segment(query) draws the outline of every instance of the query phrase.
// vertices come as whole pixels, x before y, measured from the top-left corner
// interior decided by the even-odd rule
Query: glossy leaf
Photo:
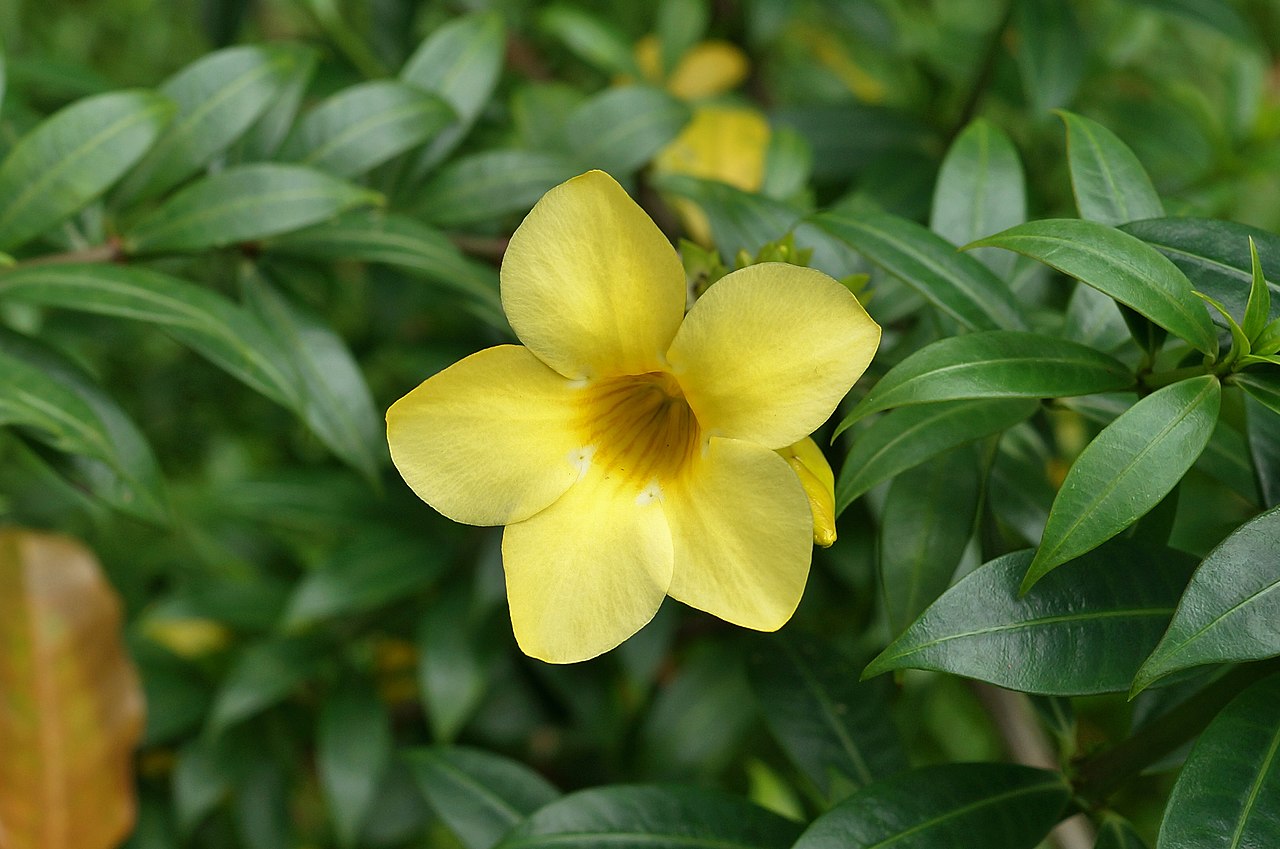
[[[564,136],[568,146],[586,167],[602,169],[618,177],[634,172],[674,139],[690,118],[690,109],[662,90],[646,86],[615,87],[585,101],[570,114],[564,126]]]
[[[562,154],[517,150],[490,150],[455,159],[436,173],[422,189],[422,212],[429,221],[447,227],[491,220],[514,214],[527,212],[546,191],[580,173],[582,169],[576,162]]]
[[[858,682],[858,667],[833,647],[805,633],[790,629],[785,633],[754,638],[747,658],[750,683],[761,705],[766,723],[787,754],[827,800],[835,801],[854,789],[903,770],[907,763],[902,743],[890,718],[887,695],[882,688]]]
[[[1125,390],[1131,388],[1135,378],[1122,362],[1090,347],[1063,339],[1018,331],[987,331],[946,338],[916,351],[886,373],[840,425],[841,429],[872,413],[890,408],[941,401],[984,398],[1054,398]]]
[[[1178,670],[1209,664],[1254,660],[1280,655],[1280,633],[1273,625],[1280,620],[1280,547],[1280,508],[1273,508],[1236,529],[1206,557],[1192,577],[1164,637],[1136,675],[1133,686],[1135,692]]]
[[[1280,236],[1260,229],[1232,222],[1190,218],[1169,218],[1128,223],[1122,229],[1148,243],[1174,262],[1190,280],[1194,287],[1222,302],[1233,315],[1239,316],[1244,314],[1253,279],[1249,240],[1255,240],[1268,286],[1271,305],[1267,318],[1274,320],[1280,316]]]
[[[541,808],[514,828],[498,845],[500,849],[554,849],[583,846],[584,841],[598,840],[601,833],[610,835],[612,843],[650,849],[683,849],[694,846],[713,846],[719,849],[783,849],[790,847],[800,828],[794,823],[738,797],[722,792],[691,787],[630,785],[602,787],[579,791]]]
[[[20,139],[0,165],[0,198],[5,198],[0,213],[0,251],[17,247],[74,214],[102,194],[149,149],[173,115],[174,106],[159,95],[140,90],[112,92],[79,101],[59,111]]]
[[[1013,7],[1013,24],[1016,30],[1015,57],[1026,97],[1033,113],[1042,115],[1072,102],[1084,77],[1087,57],[1087,38],[1071,6],[1054,0],[1020,0]]]
[[[1073,191],[1081,218],[1109,225],[1117,225],[1137,220],[1164,217],[1163,206],[1149,177],[1132,150],[1107,128],[1090,119],[1061,110],[1059,114],[1066,126],[1069,164]]]
[[[321,710],[316,738],[318,770],[340,845],[346,847],[357,845],[361,827],[367,817],[382,778],[391,761],[392,745],[390,718],[371,681],[348,679],[329,695]]]
[[[879,555],[881,588],[891,635],[898,635],[949,586],[966,546],[974,531],[981,492],[981,480],[976,456],[972,448],[962,447],[941,454],[931,462],[903,472],[893,480],[881,515]]]
[[[1267,507],[1280,506],[1280,412],[1266,406],[1251,396],[1244,398],[1247,427],[1247,451],[1261,505]]]
[[[241,651],[225,677],[212,705],[209,720],[209,731],[219,733],[283,701],[305,680],[312,675],[321,656],[321,647],[314,641],[303,638],[289,639],[271,639],[254,643]]]
[[[977,679],[1022,692],[1064,696],[1127,691],[1133,676],[1169,621],[1178,598],[1194,566],[1193,558],[1170,549],[1157,549],[1120,539],[1078,558],[1066,568],[1051,573],[1022,595],[1018,585],[1032,557],[1032,551],[1015,552],[984,564],[947,591],[865,669],[864,677],[907,668],[938,670]]]
[[[835,489],[837,514],[874,486],[949,449],[1002,431],[1031,416],[1038,408],[1038,402],[1026,399],[981,399],[915,406],[887,413],[855,436],[853,447],[841,468]]]
[[[127,252],[138,254],[201,250],[265,238],[317,223],[352,208],[380,202],[380,195],[300,165],[258,164],[233,167],[188,186],[125,232]]]
[[[318,315],[290,300],[258,275],[248,279],[244,288],[248,304],[279,342],[279,349],[286,352],[302,382],[303,394],[302,418],[327,447],[371,481],[376,481],[378,469],[385,464],[386,447],[383,417],[375,410],[372,396],[359,367],[343,339]]]
[[[828,212],[810,219],[819,227],[853,247],[869,260],[899,278],[918,291],[938,308],[971,330],[1024,329],[1026,324],[1008,286],[974,258],[959,252],[946,240],[915,223],[886,213],[857,213]]]
[[[408,751],[406,760],[422,792],[443,821],[467,849],[490,849],[514,826],[526,817],[559,797],[559,791],[541,776],[523,764],[482,750],[448,746],[433,747]]]
[[[6,849],[112,849],[131,831],[135,817],[134,751],[142,734],[144,709],[138,675],[121,642],[122,604],[91,552],[70,538],[12,528],[0,529],[0,688],[5,705],[0,722],[0,820]]]
[[[0,425],[20,425],[32,429],[33,437],[75,457],[63,472],[117,509],[153,522],[167,522],[170,514],[157,461],[145,437],[119,406],[91,377],[56,351],[26,337],[0,328],[0,372],[6,376],[0,383]]]
[[[425,142],[456,119],[453,109],[441,98],[409,85],[388,80],[377,80],[349,87],[320,104],[301,119],[281,151],[281,158],[317,168],[328,173],[344,177],[355,177],[395,156]]]
[[[229,147],[271,107],[305,57],[293,47],[242,46],[224,49],[205,56],[180,71],[160,86],[158,91],[178,106],[174,119],[152,149],[120,186],[113,199],[117,205],[125,205],[160,194],[192,175]]]
[[[1071,466],[1051,509],[1047,526],[1022,588],[1027,589],[1049,571],[1105,542],[1148,512],[1169,493],[1204,450],[1217,423],[1222,392],[1217,377],[1208,375],[1175,383],[1143,398],[1106,427],[1084,450]]]
[[[401,70],[400,78],[403,82],[440,97],[453,109],[457,120],[436,136],[417,158],[412,173],[413,178],[421,176],[446,158],[465,137],[490,99],[502,70],[506,40],[502,17],[496,12],[490,11],[461,16],[443,25],[423,41]]]
[[[953,142],[939,170],[933,196],[929,228],[956,246],[965,245],[977,239],[1022,223],[1026,220],[1026,194],[1024,173],[1016,148],[1001,129],[983,117],[971,122]],[[1004,280],[1012,270],[1014,257],[998,251],[982,250],[973,255]]]
[[[1280,675],[1273,675],[1250,686],[1223,709],[1198,738],[1171,793],[1160,828],[1158,849],[1239,849],[1280,845],[1280,712],[1275,709],[1280,700]]]
[[[890,846],[896,849],[927,849],[981,845],[986,849],[1033,849],[1048,833],[1064,811],[1072,790],[1062,774],[1019,765],[988,763],[954,763],[914,769],[863,789],[813,822],[792,849],[873,849]]]
[[[257,318],[216,293],[168,275],[132,266],[96,264],[28,265],[0,276],[0,298],[157,324],[170,335],[259,392],[293,409],[301,405],[299,377],[285,364],[286,358]]]
[[[1071,219],[1052,219],[1029,222],[973,243],[966,247],[991,246],[1002,247],[1028,256],[1078,279],[1129,306],[1144,316],[1207,354],[1216,354],[1217,337],[1205,307],[1193,295],[1189,281],[1172,262],[1138,239],[1116,229],[1090,221]]]
[[[1250,238],[1249,243],[1251,266],[1251,285],[1242,321],[1244,335],[1251,341],[1257,340],[1267,326],[1271,308],[1271,300],[1268,286],[1254,239]]]

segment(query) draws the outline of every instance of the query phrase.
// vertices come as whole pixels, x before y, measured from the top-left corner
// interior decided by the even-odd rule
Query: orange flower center
[[[697,455],[701,440],[701,430],[678,382],[667,373],[656,372],[593,381],[585,390],[581,424],[591,463],[600,467],[606,479],[614,479],[639,491],[657,497],[663,484],[673,480]]]

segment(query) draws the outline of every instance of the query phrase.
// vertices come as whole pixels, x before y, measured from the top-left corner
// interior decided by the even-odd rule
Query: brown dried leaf
[[[143,729],[144,705],[138,676],[121,643],[121,602],[104,578],[95,557],[82,545],[66,537],[15,529],[0,529],[0,849],[112,849],[132,830],[135,808],[132,755]]]

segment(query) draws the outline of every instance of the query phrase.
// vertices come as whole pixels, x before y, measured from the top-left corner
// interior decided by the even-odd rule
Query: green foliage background
[[[988,846],[1211,847],[1280,845],[1280,592],[1280,137],[1280,7],[1268,0],[955,0],[564,2],[0,1],[0,522],[75,534],[97,551],[128,608],[128,642],[142,673],[150,714],[137,769],[141,813],[130,847],[654,846]],[[544,190],[593,166],[611,171],[675,235],[674,197],[699,203],[728,265],[788,236],[833,276],[870,275],[862,294],[886,333],[879,356],[831,428],[841,539],[818,553],[800,612],[778,636],[744,633],[669,601],[652,625],[616,651],[586,664],[552,668],[517,653],[506,616],[497,530],[455,527],[414,498],[387,462],[380,412],[412,386],[470,352],[511,338],[497,304],[497,265],[507,236]],[[734,41],[751,57],[751,78],[729,101],[756,103],[775,127],[761,192],[648,171],[648,162],[688,121],[689,107],[637,78],[632,45],[651,32],[673,60],[706,36]],[[1055,822],[1081,811],[1089,823],[1046,837]]]

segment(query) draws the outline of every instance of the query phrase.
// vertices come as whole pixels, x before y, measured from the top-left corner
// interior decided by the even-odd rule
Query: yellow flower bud
[[[834,491],[834,474],[824,455],[812,438],[806,438],[777,452],[789,463],[798,476],[808,498],[813,520],[813,536],[815,544],[822,547],[830,547],[836,539]]]

